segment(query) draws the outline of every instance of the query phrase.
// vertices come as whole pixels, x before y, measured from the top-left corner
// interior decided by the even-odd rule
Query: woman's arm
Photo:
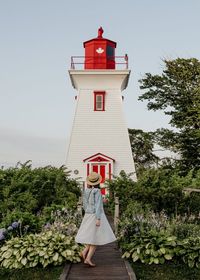
[[[95,211],[96,219],[100,220],[101,218],[102,211],[103,205],[101,191],[98,189],[96,189],[95,196]]]

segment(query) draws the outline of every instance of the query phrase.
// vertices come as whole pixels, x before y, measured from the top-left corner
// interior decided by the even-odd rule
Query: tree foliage
[[[62,166],[58,168],[50,166],[36,168],[32,168],[31,164],[29,161],[23,164],[18,163],[16,167],[5,169],[0,169],[0,225],[7,226],[14,220],[22,219],[26,225],[31,224],[33,232],[38,226],[38,218],[45,207],[51,207],[54,205],[58,205],[68,207],[76,207],[77,201],[80,194],[80,190],[76,181],[70,178],[70,172],[66,170],[66,167]]]
[[[142,170],[150,167],[153,165],[158,162],[159,158],[153,153],[154,143],[155,143],[154,138],[154,134],[151,132],[145,132],[139,129],[129,129],[129,135],[132,152],[135,164],[136,164],[136,169],[138,173]]]
[[[148,102],[147,106],[149,110],[164,110],[164,113],[171,116],[170,125],[178,130],[176,132],[166,129],[156,130],[157,139],[161,145],[174,151],[179,153],[181,157],[181,165],[184,170],[188,170],[192,168],[200,168],[200,61],[194,58],[186,59],[178,58],[174,60],[164,60],[165,67],[161,75],[153,75],[147,72],[144,78],[140,80],[141,85],[141,89],[145,90],[145,93],[140,96],[138,100],[147,100]]]
[[[139,177],[137,182],[135,182],[131,179],[130,174],[126,174],[125,172],[121,172],[119,176],[107,182],[109,190],[119,198],[120,210],[121,213],[126,213],[126,216],[129,216],[129,212],[133,213],[133,208],[135,207],[135,203],[141,203],[143,209],[151,209],[157,213],[164,211],[170,216],[173,216],[178,214],[182,215],[189,214],[198,214],[200,211],[200,193],[195,193],[189,196],[182,191],[187,187],[195,188],[199,188],[200,184],[200,169],[195,174],[192,169],[186,176],[181,176],[178,169],[174,169],[171,165],[166,165],[155,169],[157,168],[146,169]],[[115,202],[112,196],[110,200],[111,206]]]

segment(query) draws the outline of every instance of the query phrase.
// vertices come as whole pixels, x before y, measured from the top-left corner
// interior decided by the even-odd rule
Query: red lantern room
[[[85,57],[84,68],[87,69],[115,69],[115,54],[116,42],[106,39],[102,37],[104,31],[103,30],[101,26],[98,30],[98,37],[87,41],[83,43],[85,50]]]

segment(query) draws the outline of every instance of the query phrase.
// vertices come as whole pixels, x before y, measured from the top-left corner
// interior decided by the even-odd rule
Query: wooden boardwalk
[[[124,261],[121,257],[121,253],[119,251],[115,242],[106,245],[97,247],[97,249],[93,258],[94,263],[96,263],[96,267],[90,267],[84,264],[85,263],[72,264],[69,271],[68,276],[64,279],[71,280],[130,280]]]
[[[65,269],[62,275],[61,280],[126,280],[135,279],[137,278],[131,277],[132,271],[130,271],[122,258],[116,242],[115,242],[101,246],[97,246],[97,249],[93,258],[94,263],[96,263],[96,267],[90,267],[84,264],[83,262],[81,263],[66,265]],[[110,223],[113,229],[113,221],[111,217],[107,217]]]

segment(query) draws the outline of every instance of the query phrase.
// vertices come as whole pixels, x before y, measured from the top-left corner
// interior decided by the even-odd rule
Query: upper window
[[[94,92],[94,111],[104,111],[105,109],[105,93],[104,91],[102,92]]]

